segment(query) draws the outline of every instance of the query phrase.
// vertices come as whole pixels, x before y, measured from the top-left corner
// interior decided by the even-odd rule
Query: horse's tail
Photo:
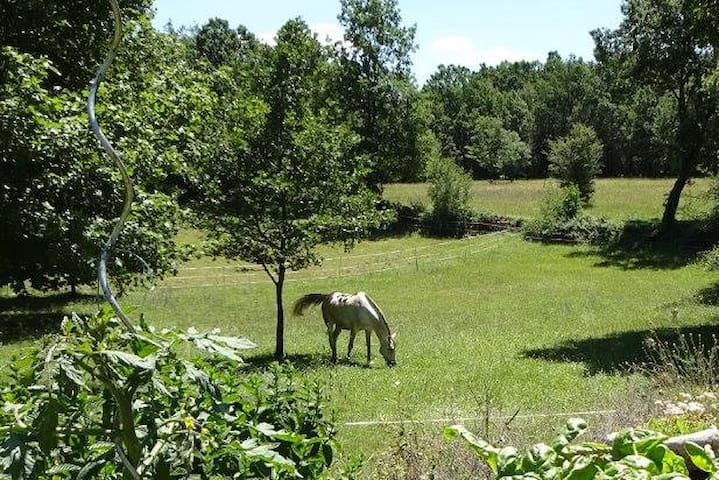
[[[305,309],[312,305],[321,304],[331,294],[314,293],[310,293],[299,298],[294,304],[293,310],[293,314],[296,316],[302,315]]]

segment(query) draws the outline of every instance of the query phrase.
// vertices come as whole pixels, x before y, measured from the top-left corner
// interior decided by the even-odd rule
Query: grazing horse
[[[320,304],[332,352],[332,361],[337,362],[337,354],[336,343],[341,330],[350,330],[350,336],[347,355],[349,359],[357,331],[365,330],[367,353],[367,363],[370,364],[371,352],[371,332],[374,331],[380,342],[380,352],[389,366],[396,365],[395,352],[395,335],[391,333],[388,325],[380,309],[366,293],[360,292],[353,294],[334,292],[327,294],[313,293],[305,295],[295,302],[293,311],[294,315],[302,315],[305,309],[312,305]]]

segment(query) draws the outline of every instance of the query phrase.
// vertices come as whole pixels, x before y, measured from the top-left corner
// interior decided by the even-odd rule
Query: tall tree
[[[662,228],[668,231],[674,224],[681,194],[687,182],[698,173],[702,164],[716,162],[716,136],[712,132],[716,128],[717,116],[717,107],[705,85],[705,79],[717,63],[717,32],[712,28],[717,26],[719,14],[714,0],[628,0],[621,6],[625,18],[617,31],[597,30],[592,32],[596,45],[595,54],[601,63],[620,61],[628,65],[635,79],[660,93],[671,93],[676,105],[676,132],[673,143],[673,156],[678,163],[678,175],[668,195],[662,219]]]
[[[341,0],[341,11],[338,18],[345,30],[341,56],[341,66],[336,92],[353,120],[353,128],[361,138],[356,150],[369,158],[373,169],[368,180],[375,186],[390,181],[417,179],[403,176],[408,172],[419,172],[427,154],[420,148],[408,150],[407,145],[423,146],[416,139],[424,134],[426,121],[412,124],[407,122],[407,118],[417,118],[417,103],[419,99],[411,78],[411,54],[415,48],[414,39],[416,28],[403,26],[397,0]]]
[[[235,116],[245,118],[247,123],[241,129],[234,125],[219,126],[219,147],[215,158],[205,164],[205,194],[203,207],[212,226],[210,233],[216,243],[215,252],[230,258],[237,258],[261,264],[274,284],[277,314],[275,356],[279,359],[285,357],[283,287],[287,272],[307,267],[320,261],[315,249],[322,243],[343,242],[348,246],[380,219],[374,207],[374,196],[364,185],[366,163],[350,154],[356,138],[346,126],[335,123],[322,98],[328,62],[322,47],[303,21],[297,19],[287,22],[278,32],[269,62],[268,84],[259,97],[226,102],[229,108],[240,110]]]
[[[56,71],[50,62],[7,47],[0,51],[0,165],[0,270],[0,284],[9,283],[17,292],[23,292],[28,285],[41,290],[95,283],[95,262],[122,204],[118,173],[99,151],[96,139],[89,133],[84,91],[67,88],[52,88],[51,74]],[[156,33],[146,19],[130,28],[114,65],[98,94],[97,116],[107,135],[123,155],[125,161],[132,170],[137,200],[118,243],[110,269],[113,277],[122,286],[137,280],[136,274],[149,267],[158,275],[172,272],[184,251],[173,241],[182,215],[177,198],[192,176],[185,167],[194,156],[201,157],[205,117],[214,100],[204,77],[188,68],[182,42],[169,35]]]
[[[48,58],[56,69],[48,74],[47,80],[51,85],[74,89],[85,87],[105,54],[113,29],[112,18],[109,3],[100,3],[90,0],[3,0],[0,5],[0,46],[11,46],[21,53],[25,53],[38,57],[42,56]],[[136,20],[150,13],[151,0],[118,0],[125,24],[129,26]]]

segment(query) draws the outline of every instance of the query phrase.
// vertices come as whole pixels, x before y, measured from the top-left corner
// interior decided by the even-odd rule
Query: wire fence
[[[466,258],[497,247],[504,238],[513,233],[505,232],[497,232],[488,234],[449,241],[440,242],[428,245],[363,254],[329,257],[320,265],[297,271],[288,272],[286,282],[309,281],[368,275],[403,269],[418,269],[424,266],[437,264],[461,258]],[[268,283],[272,282],[260,266],[249,268],[244,263],[237,266],[222,266],[190,267],[180,270],[177,276],[166,279],[163,285],[156,287],[167,289],[225,287]]]

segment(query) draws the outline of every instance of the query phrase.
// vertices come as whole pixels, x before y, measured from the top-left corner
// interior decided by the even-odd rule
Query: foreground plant
[[[267,374],[239,374],[242,364],[239,353],[254,346],[249,340],[212,333],[157,331],[143,323],[135,332],[127,333],[108,309],[94,317],[82,318],[75,315],[63,321],[61,334],[51,339],[42,349],[12,363],[0,391],[0,478],[24,479],[143,478],[165,479],[176,478],[316,478],[332,463],[334,430],[324,411],[325,398],[320,386],[298,382],[291,367],[272,366]],[[204,352],[190,361],[188,344]]]
[[[591,442],[575,445],[570,443],[587,429],[587,425],[582,419],[570,419],[551,444],[537,443],[522,454],[515,447],[498,448],[475,436],[463,427],[458,425],[445,428],[444,436],[449,439],[460,437],[469,445],[473,452],[485,461],[497,478],[568,479],[582,480],[631,478],[636,479],[689,479],[689,473],[684,458],[668,448],[664,443],[669,437],[654,431],[642,429],[627,429],[617,434],[610,444]],[[709,446],[703,447],[688,441],[685,445],[687,455],[698,469],[708,473],[710,479],[719,479],[719,461]]]

